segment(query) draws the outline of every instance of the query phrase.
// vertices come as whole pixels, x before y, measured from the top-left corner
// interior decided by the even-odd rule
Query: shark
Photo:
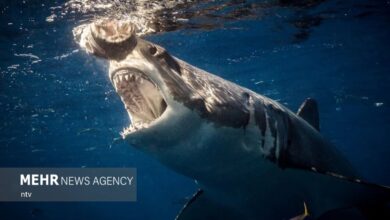
[[[276,101],[191,65],[171,55],[162,47],[136,36],[134,26],[129,20],[101,19],[87,25],[75,35],[81,47],[88,53],[107,61],[109,65],[108,72],[109,79],[121,99],[132,123],[120,134],[133,147],[150,155],[166,166],[185,176],[194,179],[199,188],[187,202],[177,216],[176,220],[205,219],[258,219],[277,220],[288,219],[292,220],[315,219],[388,219],[388,202],[390,198],[390,191],[388,187],[365,181],[342,154],[327,140],[320,133],[318,105],[315,99],[307,98],[296,114]]]

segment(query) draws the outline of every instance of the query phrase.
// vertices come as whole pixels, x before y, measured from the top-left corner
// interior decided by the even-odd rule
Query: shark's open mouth
[[[121,99],[128,113],[131,123],[129,127],[122,132],[122,136],[124,137],[131,133],[148,128],[165,112],[167,108],[167,104],[157,84],[153,80],[140,70],[127,66],[122,65],[109,73],[110,79]],[[120,21],[107,18],[95,21],[94,23],[87,25],[75,35],[79,40],[80,46],[90,53],[110,61],[122,62],[133,50],[137,44],[137,39],[135,33],[135,28],[130,21],[126,20]]]
[[[122,136],[124,137],[129,134],[142,129],[148,128],[150,124],[161,116],[167,108],[167,105],[162,95],[160,90],[152,80],[140,71],[136,69],[126,68],[118,69],[111,75],[111,79],[116,91],[120,96],[129,115],[132,124],[122,132]]]

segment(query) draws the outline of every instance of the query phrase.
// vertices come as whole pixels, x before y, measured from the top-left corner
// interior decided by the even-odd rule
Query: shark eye
[[[151,55],[155,55],[157,52],[157,48],[156,47],[152,45],[152,46],[149,47],[149,51]]]

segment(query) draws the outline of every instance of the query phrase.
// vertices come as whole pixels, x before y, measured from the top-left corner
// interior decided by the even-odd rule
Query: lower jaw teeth
[[[125,138],[126,135],[141,129],[148,128],[149,124],[141,122],[134,122],[136,123],[132,123],[129,127],[125,128],[124,129],[121,133],[122,138]]]

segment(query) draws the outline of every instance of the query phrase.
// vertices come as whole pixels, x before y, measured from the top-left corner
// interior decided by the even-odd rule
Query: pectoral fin
[[[192,197],[184,206],[175,219],[176,220],[202,220],[202,219],[206,220],[210,219],[215,220],[225,220],[244,219],[240,216],[227,207],[217,203],[208,197],[206,193],[202,190],[198,190]]]

